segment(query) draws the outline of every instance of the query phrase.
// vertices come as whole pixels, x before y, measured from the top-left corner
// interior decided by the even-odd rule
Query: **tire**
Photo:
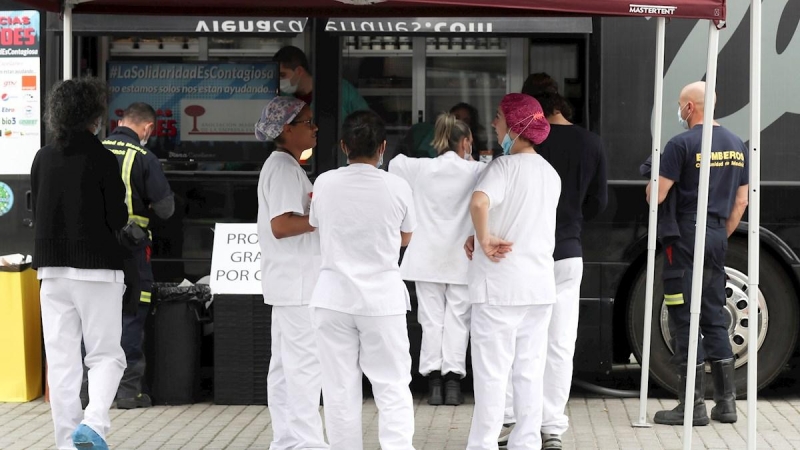
[[[785,270],[774,257],[762,248],[760,256],[760,280],[759,287],[762,297],[762,305],[759,328],[758,379],[757,385],[759,390],[770,384],[783,370],[795,350],[800,326],[800,306],[792,283]],[[660,278],[663,261],[661,255],[657,255],[655,276],[653,317],[651,339],[650,376],[662,387],[676,395],[677,375],[669,360],[673,353],[666,338],[670,332],[666,328],[667,313],[663,303],[663,284]],[[740,237],[731,237],[726,257],[726,270],[729,279],[726,285],[729,312],[733,318],[743,305],[740,301],[746,298],[746,291],[739,288],[743,283],[746,289],[747,257],[747,239]],[[641,363],[642,357],[646,279],[646,264],[640,270],[632,287],[627,310],[627,326],[628,338],[636,358]],[[744,398],[747,390],[747,327],[740,324],[736,329],[729,327],[736,360],[735,379],[737,398]],[[706,396],[710,398],[713,394],[713,383],[711,377],[706,376]],[[705,371],[711,372],[708,363]]]

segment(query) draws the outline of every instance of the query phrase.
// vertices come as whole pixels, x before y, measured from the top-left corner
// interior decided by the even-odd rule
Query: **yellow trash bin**
[[[12,272],[0,271],[0,344],[0,402],[27,402],[42,396],[42,337],[39,295],[39,284],[36,271],[28,268],[20,272]]]

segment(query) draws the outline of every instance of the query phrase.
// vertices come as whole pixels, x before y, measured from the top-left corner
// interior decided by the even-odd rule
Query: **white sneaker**
[[[509,437],[513,429],[514,429],[515,423],[508,424],[503,424],[498,440],[498,446],[506,446],[508,442]]]
[[[562,450],[562,442],[559,434],[546,434],[542,433],[542,450]]]

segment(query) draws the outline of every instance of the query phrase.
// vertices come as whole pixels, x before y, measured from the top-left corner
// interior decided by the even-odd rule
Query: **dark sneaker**
[[[508,424],[503,424],[498,440],[498,446],[507,446],[509,437],[515,425],[513,422]]]
[[[138,396],[131,398],[123,399],[119,399],[116,401],[117,409],[125,409],[148,408],[152,406],[152,401],[150,397],[146,394],[139,394]]]
[[[560,435],[554,434],[542,434],[542,450],[562,450],[562,443]]]
[[[461,391],[461,375],[454,373],[449,373],[444,376],[444,404],[446,405],[457,406],[463,404],[463,395]]]
[[[73,445],[77,448],[81,449],[104,450],[108,450],[109,448],[105,440],[101,437],[92,429],[86,425],[80,424],[72,434]]]
[[[428,400],[428,404],[436,406],[444,404],[443,387],[443,380],[440,371],[433,371],[427,376],[429,384]]]

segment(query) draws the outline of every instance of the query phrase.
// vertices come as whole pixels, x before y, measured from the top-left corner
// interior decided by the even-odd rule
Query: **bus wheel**
[[[797,296],[792,283],[785,270],[774,257],[762,248],[760,257],[759,310],[757,343],[749,342],[748,331],[753,322],[748,318],[749,304],[747,289],[747,239],[737,236],[730,238],[726,261],[727,280],[726,285],[728,328],[735,359],[735,376],[737,398],[744,398],[747,390],[747,371],[748,353],[756,344],[758,349],[758,389],[764,388],[779,375],[794,352],[800,326],[800,309]],[[667,307],[663,304],[663,286],[659,277],[663,263],[660,254],[656,259],[653,318],[651,340],[650,376],[662,387],[676,395],[677,374],[669,361],[673,353],[671,349]],[[633,285],[628,303],[627,326],[628,338],[636,358],[640,363],[642,358],[646,277],[646,267],[642,267]],[[706,395],[711,398],[713,390],[711,377],[706,377]],[[705,371],[710,372],[710,367],[707,363]]]

